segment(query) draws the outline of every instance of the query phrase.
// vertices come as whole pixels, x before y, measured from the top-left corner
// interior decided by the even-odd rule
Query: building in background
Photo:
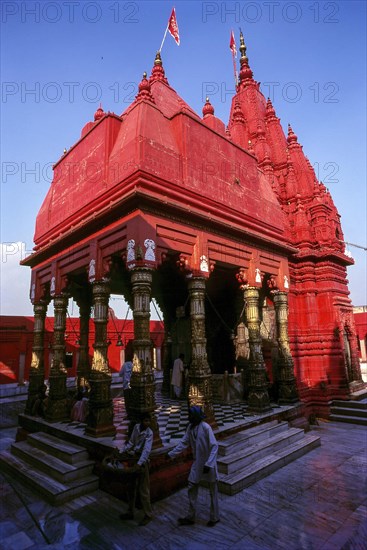
[[[31,364],[34,332],[34,318],[19,316],[0,316],[0,384],[11,384],[15,383],[22,384],[29,380],[29,370]],[[121,366],[125,359],[126,350],[130,349],[134,336],[133,320],[123,320],[114,318],[111,310],[107,327],[108,347],[108,358],[111,371],[115,374],[119,373]],[[65,354],[67,373],[70,378],[76,377],[80,351],[80,345],[79,318],[67,318],[65,336]],[[150,332],[152,340],[154,364],[154,370],[161,371],[161,351],[164,334],[163,322],[158,321],[151,321]],[[44,352],[45,378],[48,379],[49,370],[53,354],[53,337],[54,317],[48,317],[45,322],[45,347]],[[90,362],[93,356],[94,328],[92,320],[90,321],[89,356]]]

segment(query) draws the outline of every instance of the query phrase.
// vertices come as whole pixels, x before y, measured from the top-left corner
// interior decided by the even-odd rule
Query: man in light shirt
[[[185,354],[181,353],[178,358],[174,361],[171,382],[176,398],[179,399],[181,395],[183,384],[184,362],[183,364],[184,355]]]
[[[188,489],[189,507],[187,515],[178,519],[179,525],[193,525],[196,519],[198,490],[200,481],[204,480],[208,482],[210,493],[210,517],[207,525],[212,527],[219,522],[218,489],[218,476],[217,463],[218,445],[211,426],[204,421],[205,415],[200,406],[192,406],[189,410],[189,423],[185,435],[175,448],[168,453],[168,458],[174,458],[190,446],[193,454],[193,461],[188,480]]]
[[[132,482],[129,488],[129,495],[128,512],[121,514],[120,519],[125,520],[134,519],[136,497],[137,491],[139,491],[140,501],[145,515],[138,525],[147,525],[153,518],[150,497],[149,456],[152,449],[153,439],[153,432],[151,428],[151,418],[149,413],[143,413],[141,422],[135,425],[130,438],[123,449],[122,454],[131,457],[137,458],[137,464],[133,468],[134,472]]]

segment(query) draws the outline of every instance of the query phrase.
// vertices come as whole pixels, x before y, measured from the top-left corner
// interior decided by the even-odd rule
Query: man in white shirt
[[[192,406],[189,410],[189,425],[183,438],[174,449],[168,453],[168,458],[173,458],[190,446],[193,454],[193,461],[188,480],[188,489],[189,507],[188,514],[184,517],[178,519],[179,525],[191,525],[195,523],[197,507],[197,500],[200,480],[207,480],[210,492],[210,518],[207,525],[211,527],[219,522],[218,489],[217,481],[218,477],[217,463],[218,445],[212,429],[209,424],[203,421],[205,415],[200,407],[196,406]]]
[[[183,384],[184,362],[183,364],[184,355],[185,354],[181,353],[178,358],[174,361],[172,373],[171,383],[176,397],[178,399],[180,398]]]
[[[134,476],[129,492],[129,511],[120,515],[120,519],[125,520],[134,519],[136,496],[137,491],[139,491],[140,501],[145,515],[138,525],[147,525],[152,519],[152,511],[150,499],[149,455],[152,449],[153,439],[153,432],[151,428],[151,418],[149,413],[143,413],[141,422],[135,425],[130,438],[121,452],[129,457],[135,457],[138,459],[135,467],[132,467],[138,475]]]

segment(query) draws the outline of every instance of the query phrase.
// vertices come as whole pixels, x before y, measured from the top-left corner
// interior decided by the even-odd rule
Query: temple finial
[[[160,51],[157,51],[154,62],[154,65],[158,65],[162,66],[162,61]]]
[[[159,50],[156,54],[152,71],[150,78],[150,83],[151,83],[158,80],[163,82],[168,85],[169,85],[167,78],[166,78],[161,57],[160,51]]]
[[[101,119],[104,115],[105,114],[103,108],[102,109],[102,104],[100,103],[99,107],[96,111],[94,115],[94,120],[95,122]]]
[[[246,57],[246,52],[247,48],[245,44],[244,38],[241,28],[240,30],[240,50],[241,54],[240,61],[240,65],[241,67],[239,76],[240,84],[246,81],[245,86],[253,78],[253,74],[251,69],[249,66],[249,61],[247,55]]]
[[[241,53],[240,62],[241,65],[246,62],[248,63],[248,57],[246,56],[246,52],[247,48],[245,44],[244,38],[241,28],[240,31],[240,46],[239,48]]]
[[[214,115],[214,108],[211,104],[208,97],[206,97],[206,102],[202,110],[204,118],[209,115]]]
[[[151,93],[150,83],[147,79],[147,74],[148,73],[144,72],[143,77],[138,87],[138,93],[135,100],[139,100],[144,99],[153,103],[154,103],[154,99]]]
[[[290,124],[288,124],[288,134],[287,141],[290,145],[298,142],[298,138],[296,134],[294,133],[292,128]]]

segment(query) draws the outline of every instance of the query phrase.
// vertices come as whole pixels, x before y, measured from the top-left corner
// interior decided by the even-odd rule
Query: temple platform
[[[127,438],[128,424],[123,398],[118,395],[113,400],[116,435],[96,438],[85,434],[86,424],[74,421],[48,422],[42,418],[21,414],[18,418],[19,425],[16,437],[17,442],[12,445],[11,453],[1,453],[1,467],[8,471],[16,471],[24,478],[24,482],[34,486],[38,484],[46,499],[55,504],[61,504],[74,495],[88,492],[98,478],[100,488],[122,499],[126,492],[126,477],[117,472],[105,471],[104,460],[117,448],[121,451]],[[213,429],[220,446],[219,454],[226,455],[217,459],[220,473],[219,491],[234,495],[243,489],[320,445],[320,438],[304,432],[310,427],[303,415],[303,407],[301,403],[280,406],[272,403],[272,409],[266,413],[256,414],[249,412],[245,402],[231,404],[225,403],[214,403],[216,425]],[[173,461],[168,460],[166,454],[184,435],[188,422],[188,406],[186,400],[175,400],[164,397],[157,391],[156,396],[156,414],[161,443],[151,452],[151,496],[153,501],[163,498],[185,485],[192,458],[189,450]],[[70,466],[59,462],[61,447],[68,454],[70,446],[78,446],[88,451],[90,459],[94,461],[93,478],[79,476],[76,471],[70,472]],[[43,441],[40,449],[39,439],[51,439],[51,443]],[[56,463],[50,470],[50,460]],[[75,481],[68,483],[69,477]]]
[[[0,474],[2,493],[0,517],[1,548],[39,550],[83,549],[118,550],[129,548],[156,550],[200,549],[295,550],[306,548],[313,550],[332,550],[364,548],[367,536],[365,487],[367,479],[366,460],[366,428],[358,425],[348,425],[319,420],[319,424],[311,427],[311,432],[321,436],[321,446],[234,496],[219,494],[220,522],[213,528],[206,527],[209,509],[209,495],[205,488],[200,488],[198,517],[195,526],[179,527],[176,519],[185,514],[187,502],[187,490],[184,488],[153,504],[154,521],[144,527],[137,527],[142,511],[137,512],[136,520],[123,522],[119,518],[120,513],[126,511],[126,503],[99,489],[89,494],[57,507],[50,505],[36,492],[28,488],[15,477],[8,474]],[[0,446],[4,449],[14,440],[16,427],[0,430]]]
[[[113,398],[114,408],[114,422],[116,429],[116,436],[111,436],[95,438],[85,434],[86,424],[73,421],[65,421],[49,423],[44,419],[23,414],[19,414],[19,427],[28,432],[44,431],[63,438],[71,442],[83,444],[90,452],[92,447],[99,450],[98,455],[107,451],[111,451],[115,448],[121,449],[126,441],[128,424],[123,397],[118,397]],[[214,403],[214,409],[217,426],[214,430],[217,438],[219,439],[243,429],[252,427],[275,419],[279,420],[296,421],[302,414],[302,403],[280,406],[272,403],[272,410],[265,413],[255,414],[247,412],[247,403],[243,403],[226,404]],[[176,400],[165,397],[158,393],[155,397],[157,406],[156,413],[161,441],[165,452],[179,441],[184,434],[188,423],[188,405],[186,400]],[[162,453],[163,449],[156,449],[154,453]]]

